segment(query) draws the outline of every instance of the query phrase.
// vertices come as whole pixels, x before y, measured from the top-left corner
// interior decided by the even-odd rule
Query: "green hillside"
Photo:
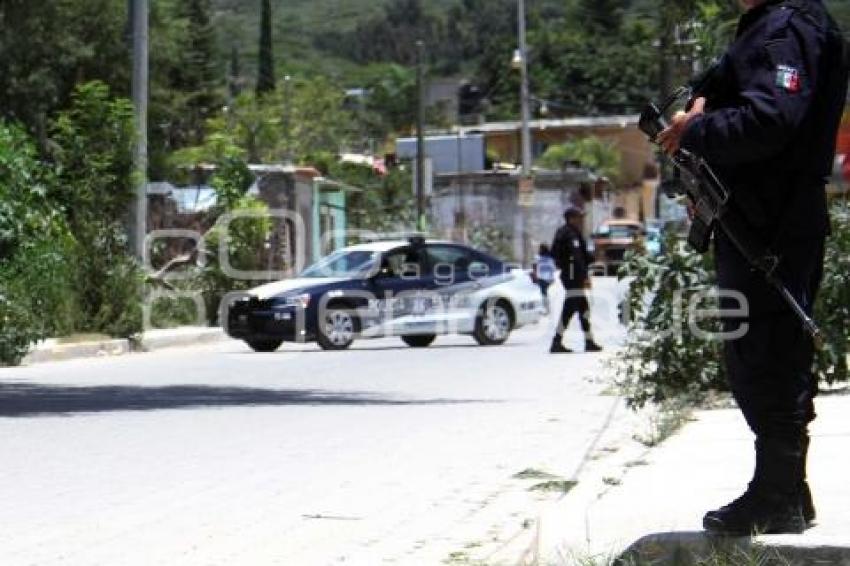
[[[514,113],[517,93],[516,77],[508,65],[516,45],[516,0],[280,0],[272,2],[274,57],[278,80],[287,74],[299,77],[321,75],[349,87],[371,86],[392,73],[383,64],[396,63],[409,69],[414,65],[416,39],[425,40],[429,74],[433,76],[460,76],[470,79],[488,94],[490,117]],[[668,13],[660,6],[680,6],[673,0],[527,0],[532,86],[535,95],[550,101],[563,113],[603,113],[631,111],[656,93],[660,78],[655,48],[661,15]],[[221,70],[234,47],[240,55],[240,68],[245,84],[254,84],[258,45],[259,11],[261,0],[212,0],[214,8],[213,23],[219,48]],[[714,39],[711,52],[720,51],[734,29],[738,0],[717,0],[717,15],[699,23]],[[670,70],[672,83],[685,81],[691,74],[688,52],[681,52]],[[826,0],[845,29],[850,29],[850,0]],[[689,10],[678,7],[682,19]],[[681,3],[696,6],[694,0]]]
[[[276,63],[281,72],[300,74],[319,73],[342,79],[357,75],[360,65],[354,62],[319,49],[316,45],[324,35],[352,32],[358,25],[380,17],[384,13],[386,4],[397,0],[383,2],[372,0],[287,0],[273,2],[274,38]],[[249,73],[253,72],[257,52],[260,0],[212,0],[215,11],[214,24],[217,31],[222,58],[228,58],[232,47],[236,46],[242,58],[243,68]],[[425,0],[421,3],[425,9],[443,15],[458,0]]]

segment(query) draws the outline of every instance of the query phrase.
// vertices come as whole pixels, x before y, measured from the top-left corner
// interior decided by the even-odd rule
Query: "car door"
[[[365,335],[407,334],[426,333],[430,331],[432,324],[423,320],[429,309],[429,295],[433,282],[424,247],[411,245],[393,249],[382,254],[378,271],[370,280],[370,290],[373,297],[369,306],[371,326]]]
[[[475,252],[464,246],[448,244],[429,244],[427,248],[429,265],[433,275],[432,288],[434,294],[439,296],[438,303],[440,308],[434,310],[434,316],[440,318],[441,329],[440,333],[457,333],[470,332],[473,325],[477,305],[472,304],[476,293],[481,289],[480,283],[471,274],[471,269],[480,263]]]

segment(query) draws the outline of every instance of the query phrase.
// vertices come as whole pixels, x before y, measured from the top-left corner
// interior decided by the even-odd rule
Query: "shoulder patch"
[[[800,73],[796,68],[786,65],[778,65],[776,75],[776,86],[784,89],[789,92],[794,93],[799,92],[801,87],[800,80]]]

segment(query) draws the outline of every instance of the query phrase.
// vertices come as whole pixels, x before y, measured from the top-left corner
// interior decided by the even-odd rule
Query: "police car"
[[[272,352],[284,342],[317,342],[324,350],[344,350],[356,339],[398,336],[408,345],[415,348],[428,347],[439,334],[468,334],[483,346],[504,344],[513,329],[538,321],[542,315],[542,295],[527,272],[489,255],[460,244],[415,238],[410,240],[382,241],[356,245],[339,250],[322,259],[295,278],[263,285],[232,301],[227,307],[226,330],[231,337],[243,340],[255,351]]]

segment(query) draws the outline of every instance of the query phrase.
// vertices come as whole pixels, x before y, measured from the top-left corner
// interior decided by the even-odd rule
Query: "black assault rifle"
[[[670,182],[664,182],[664,187],[668,197],[686,196],[693,207],[693,219],[687,242],[700,254],[708,251],[713,231],[719,228],[753,267],[762,273],[768,283],[772,285],[803,324],[805,330],[813,339],[817,348],[822,347],[824,339],[822,332],[783,283],[778,274],[781,258],[773,252],[755,236],[739,210],[730,199],[730,192],[703,158],[685,149],[681,148],[670,158],[681,178]],[[676,102],[692,99],[695,88],[683,87],[666,99],[660,107],[654,103],[649,103],[640,116],[639,127],[653,143],[657,143],[657,136],[668,127],[667,114]]]

